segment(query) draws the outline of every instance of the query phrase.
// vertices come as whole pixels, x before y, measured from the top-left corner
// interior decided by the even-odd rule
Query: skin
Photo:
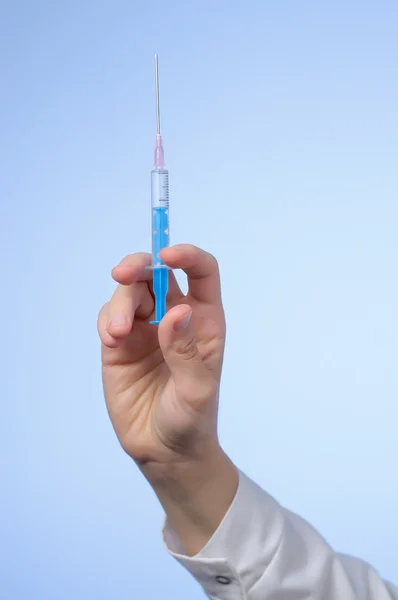
[[[110,301],[103,306],[98,317],[98,329],[102,344],[102,371],[104,392],[109,416],[122,448],[136,463],[152,487],[164,509],[168,520],[180,540],[185,554],[193,556],[204,547],[220,524],[234,497],[238,486],[238,471],[221,448],[217,433],[218,400],[226,333],[225,317],[222,303],[219,271],[216,259],[208,253],[192,245],[181,245],[163,249],[161,259],[173,269],[182,269],[188,277],[188,294],[184,295],[170,271],[167,313],[158,327],[150,325],[154,312],[154,299],[151,284],[152,272],[144,267],[150,265],[151,255],[141,253],[127,256],[111,272],[118,285]]]

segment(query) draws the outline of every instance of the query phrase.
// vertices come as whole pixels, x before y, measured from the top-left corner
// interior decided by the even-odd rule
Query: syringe
[[[168,268],[160,258],[160,251],[169,245],[169,174],[164,162],[164,153],[161,133],[160,120],[159,83],[158,55],[156,53],[155,61],[156,103],[157,125],[157,130],[154,160],[154,168],[151,172],[151,199],[152,221],[152,259],[153,279],[153,289],[155,297],[155,320],[150,322],[153,324],[159,324],[166,312],[166,300],[168,288]]]

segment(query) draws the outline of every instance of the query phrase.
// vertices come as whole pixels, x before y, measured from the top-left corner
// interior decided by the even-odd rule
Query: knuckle
[[[202,250],[204,251],[201,251],[205,258],[207,262],[209,271],[211,271],[217,273],[219,272],[219,265],[217,260],[215,256],[209,252]]]
[[[107,313],[109,305],[109,302],[106,302],[101,308],[98,314],[97,320],[97,324],[98,328],[100,327]]]
[[[218,264],[216,257],[211,253],[206,251],[206,253],[208,257],[208,259],[214,263],[214,264]]]
[[[207,258],[208,261],[213,263],[214,265],[218,265],[218,263],[216,257],[211,253],[207,251],[196,246],[193,246],[197,254],[201,255]]]
[[[209,260],[213,265],[214,269],[217,271],[219,270],[219,266],[218,261],[214,255],[210,254],[209,255]]]
[[[186,360],[191,360],[197,358],[199,354],[199,352],[194,338],[190,338],[189,340],[178,341],[175,346],[175,352],[182,358]]]

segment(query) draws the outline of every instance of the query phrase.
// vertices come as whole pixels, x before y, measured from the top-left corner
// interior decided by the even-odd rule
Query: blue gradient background
[[[223,445],[236,463],[285,505],[308,519],[336,549],[369,560],[383,576],[398,582],[397,392],[398,126],[397,40],[398,6],[395,0],[318,2],[314,1],[171,2],[14,0],[0,3],[1,89],[1,123],[2,369],[0,567],[0,597],[9,600],[199,599],[204,595],[196,583],[163,549],[160,533],[163,516],[154,494],[116,442],[102,399],[96,313],[115,288],[109,270],[127,253],[150,249],[150,173],[155,132],[153,54],[160,53],[163,126],[167,162],[171,172],[171,243],[192,242],[212,251],[220,260],[229,333],[222,390],[220,426]]]

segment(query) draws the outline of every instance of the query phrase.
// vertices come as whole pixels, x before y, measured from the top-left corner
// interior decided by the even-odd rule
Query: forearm
[[[195,502],[194,506],[202,507],[198,514],[211,516],[206,527],[191,527],[196,518],[189,517],[188,524],[178,513],[176,521],[182,528],[178,534],[189,547],[189,553],[182,550],[172,534],[176,534],[175,524],[164,528],[164,539],[170,552],[195,578],[210,598],[241,598],[247,600],[261,599],[275,596],[292,599],[300,595],[312,600],[385,600],[398,600],[398,589],[383,580],[371,566],[357,559],[336,553],[323,537],[306,521],[284,508],[273,498],[244,474],[240,471],[238,488],[232,503],[224,516],[216,494],[226,492],[220,489],[209,495],[205,504]],[[196,536],[198,531],[201,538],[195,540],[195,548],[190,545],[190,536]],[[213,534],[209,533],[221,519],[221,524]]]
[[[180,540],[184,553],[188,556],[193,556],[201,551],[216,531],[232,503],[238,487],[239,476],[237,469],[223,451],[221,449],[206,460],[182,464],[162,470],[153,467],[144,472],[165,511],[169,524]]]

